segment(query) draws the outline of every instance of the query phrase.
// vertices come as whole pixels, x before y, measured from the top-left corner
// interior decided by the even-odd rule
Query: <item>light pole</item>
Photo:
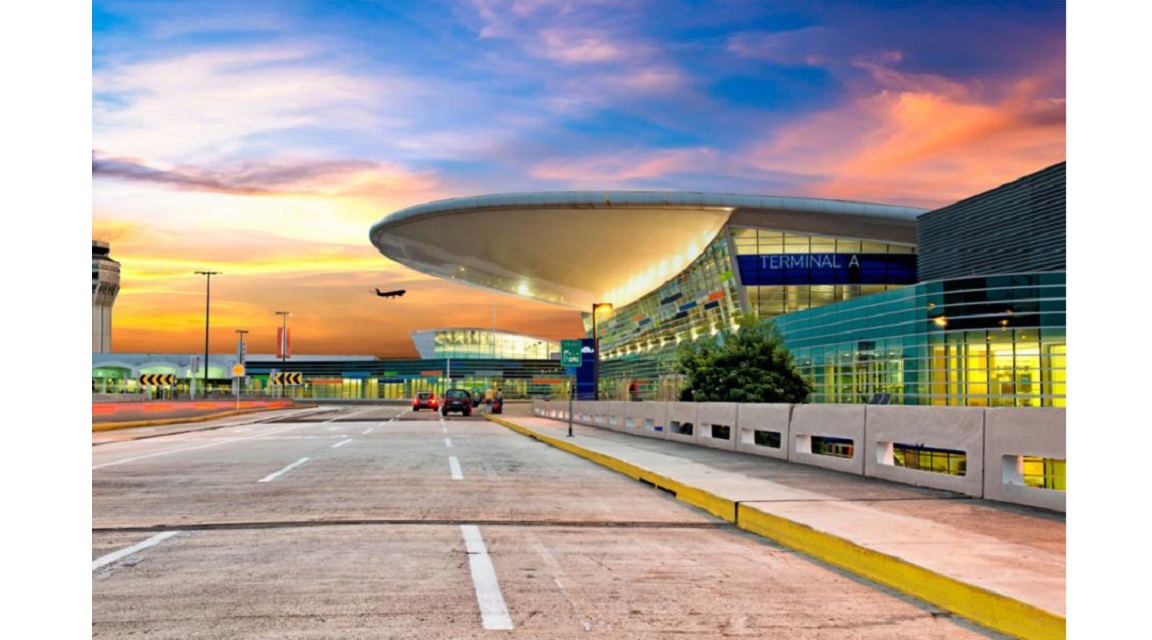
[[[611,310],[613,307],[612,303],[604,302],[593,303],[592,308],[592,329],[594,346],[593,347],[594,357],[593,370],[594,400],[599,401],[599,340],[597,330],[597,320],[596,316],[597,310],[603,308]]]
[[[241,329],[237,329],[236,331],[239,335],[238,360],[240,364],[244,364],[246,353],[244,337],[249,331]]]
[[[292,313],[288,311],[276,311],[275,314],[282,316],[282,329],[280,343],[279,347],[282,365],[286,362],[288,348],[287,319]]]
[[[281,368],[282,375],[286,366],[286,362],[289,344],[287,330],[287,319],[292,313],[288,311],[276,311],[275,314],[282,316],[282,327],[279,344],[280,357],[282,365]],[[286,397],[283,383],[280,386],[280,397]]]
[[[238,363],[243,367],[245,361],[246,351],[244,339],[245,334],[249,332],[247,330],[237,329],[235,332],[239,334],[238,357]],[[237,404],[239,402],[239,398],[242,392],[243,376],[236,381]]]
[[[196,271],[195,274],[206,276],[206,300],[205,325],[204,373],[203,376],[204,397],[208,398],[208,387],[207,383],[208,375],[209,343],[210,309],[210,284],[212,275],[221,275],[223,272],[205,271]]]

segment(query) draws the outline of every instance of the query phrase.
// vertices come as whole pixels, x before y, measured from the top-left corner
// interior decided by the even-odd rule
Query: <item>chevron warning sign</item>
[[[141,385],[150,386],[166,386],[176,384],[176,376],[173,374],[141,374],[139,380]]]
[[[298,372],[281,372],[279,373],[272,374],[272,384],[291,385],[299,385],[303,384],[303,380],[302,373]]]

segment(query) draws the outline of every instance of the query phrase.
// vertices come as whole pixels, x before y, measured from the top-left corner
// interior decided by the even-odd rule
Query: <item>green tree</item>
[[[704,336],[693,341],[681,343],[678,348],[676,370],[686,377],[686,385],[681,392],[681,400],[705,402],[771,403],[805,403],[812,391],[812,384],[802,377],[794,365],[792,356],[772,322],[749,314],[738,320],[739,330],[725,329],[714,336]]]

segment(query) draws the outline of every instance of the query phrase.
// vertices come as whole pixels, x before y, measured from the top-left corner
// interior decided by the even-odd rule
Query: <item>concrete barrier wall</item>
[[[662,402],[627,402],[625,430],[629,433],[662,439],[666,438],[667,424],[667,404]]]
[[[584,413],[582,414],[583,422],[588,425],[608,428],[608,415],[609,409],[607,401],[583,401]]]
[[[732,451],[736,451],[737,431],[737,410],[739,405],[735,403],[709,403],[698,403],[696,428],[694,429],[695,441],[698,445]]]
[[[1066,512],[1066,491],[1026,485],[1025,471],[1043,471],[1045,466],[1049,466],[1048,472],[1063,473],[1066,456],[1066,417],[1064,408],[992,408],[985,411],[984,498]],[[1025,466],[1025,457],[1061,461],[1060,465],[1047,465],[1039,461],[1030,462],[1028,470]],[[1060,475],[1057,486],[1064,487],[1064,477]],[[1036,481],[1040,478],[1029,478]]]
[[[592,401],[574,401],[573,406],[574,422],[589,426],[595,426],[594,419],[594,414],[596,402]]]
[[[901,483],[955,492],[965,495],[1065,512],[1066,420],[1064,408],[1013,408],[752,404],[664,402],[578,401],[573,403],[574,423],[633,434],[748,453]],[[947,452],[963,452],[964,475],[951,475],[896,465],[897,444],[914,448],[916,456],[940,456],[957,468]],[[533,414],[567,420],[567,402],[533,401]],[[712,437],[712,425],[730,426],[729,441]],[[768,446],[776,437],[779,433],[780,448]],[[756,444],[756,431],[762,432],[761,444]],[[691,424],[692,434],[682,433]],[[1055,488],[1032,486],[1047,483]],[[903,457],[910,460],[906,447]]]
[[[699,404],[686,402],[669,402],[667,406],[667,425],[665,439],[695,444],[696,423]]]
[[[788,460],[819,467],[862,475],[864,471],[863,458],[865,435],[865,405],[834,405],[830,404],[812,405],[794,405],[791,421]]]
[[[975,497],[983,497],[984,453],[984,408],[973,407],[886,406],[865,405],[865,432],[868,440],[863,443],[864,475],[907,484],[952,491]]]
[[[784,460],[788,459],[790,423],[793,406],[789,404],[738,404],[737,422],[736,451]]]
[[[625,418],[625,408],[627,403],[622,401],[610,401],[602,404],[607,404],[608,410],[608,428],[617,431],[624,432],[626,423]]]

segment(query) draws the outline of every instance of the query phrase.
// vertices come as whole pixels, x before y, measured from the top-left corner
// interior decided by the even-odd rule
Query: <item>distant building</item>
[[[535,360],[557,359],[560,351],[560,342],[485,328],[442,328],[411,332],[411,336],[421,358],[425,359],[448,358],[466,359]]]
[[[112,309],[120,288],[120,263],[110,258],[110,246],[108,242],[92,240],[92,275],[93,317],[92,349],[93,353],[107,353],[112,351],[111,333],[112,329]]]

